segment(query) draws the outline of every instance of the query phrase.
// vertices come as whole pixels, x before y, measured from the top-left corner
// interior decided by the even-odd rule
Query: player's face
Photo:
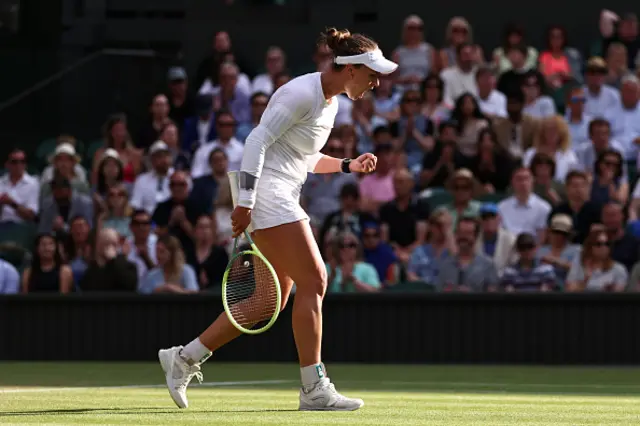
[[[360,99],[368,91],[373,89],[379,85],[379,74],[365,66],[362,66],[358,68],[354,66],[349,66],[346,72],[349,73],[349,79],[346,86],[346,92],[348,97],[353,100]]]

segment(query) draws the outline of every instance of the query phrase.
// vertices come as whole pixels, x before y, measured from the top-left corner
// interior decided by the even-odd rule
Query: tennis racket
[[[232,324],[240,331],[247,334],[259,334],[268,330],[275,322],[280,312],[281,304],[281,291],[279,281],[276,273],[272,266],[259,250],[246,230],[243,234],[251,246],[245,250],[240,250],[238,245],[240,236],[235,239],[233,252],[223,277],[222,286],[222,295],[223,305],[227,316]]]

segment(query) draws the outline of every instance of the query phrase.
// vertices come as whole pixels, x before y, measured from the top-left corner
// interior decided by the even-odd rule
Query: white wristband
[[[254,207],[256,200],[256,190],[250,190],[244,189],[240,188],[238,196],[238,201],[237,205],[243,207],[250,209]]]

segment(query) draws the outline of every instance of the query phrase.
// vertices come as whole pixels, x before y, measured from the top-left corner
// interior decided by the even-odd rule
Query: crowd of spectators
[[[640,138],[640,81],[636,71],[640,62],[640,38],[636,16],[602,12],[600,24],[601,37],[584,53],[571,44],[564,26],[549,26],[543,46],[535,46],[519,25],[507,24],[501,46],[488,53],[474,42],[471,24],[463,17],[453,17],[446,28],[446,44],[438,49],[425,40],[423,19],[412,14],[403,22],[401,43],[391,54],[400,67],[392,76],[381,77],[379,87],[356,102],[339,95],[339,112],[323,152],[333,157],[356,157],[358,153],[373,152],[379,158],[376,172],[363,176],[349,174],[309,175],[299,200],[308,213],[327,267],[329,292],[426,291],[633,291],[640,289],[640,186],[636,185]],[[193,78],[180,66],[167,69],[167,90],[150,99],[148,120],[138,134],[130,134],[125,115],[115,114],[106,120],[101,145],[81,159],[79,143],[72,135],[59,135],[48,166],[38,175],[26,173],[27,154],[18,147],[10,153],[0,185],[0,235],[16,235],[16,229],[35,228],[38,235],[22,262],[0,261],[0,293],[120,291],[190,293],[218,289],[233,246],[230,216],[233,207],[227,172],[239,168],[247,135],[257,125],[274,91],[291,79],[284,50],[274,45],[267,50],[262,74],[244,68],[227,32],[218,32]],[[312,57],[317,72],[331,66],[332,54],[326,45],[318,45]],[[5,237],[0,252],[9,251]]]

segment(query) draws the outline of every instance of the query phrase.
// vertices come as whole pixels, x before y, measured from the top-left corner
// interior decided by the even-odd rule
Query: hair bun
[[[335,28],[330,28],[325,31],[324,36],[327,45],[330,49],[335,51],[344,40],[351,37],[351,33],[347,30],[340,31]]]

